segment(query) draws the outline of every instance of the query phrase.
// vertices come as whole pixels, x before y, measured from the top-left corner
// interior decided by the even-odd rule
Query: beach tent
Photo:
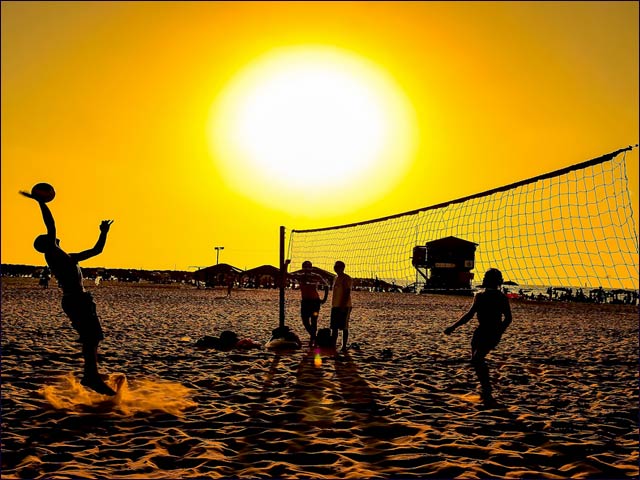
[[[257,288],[264,286],[278,285],[277,284],[280,273],[279,268],[271,265],[264,265],[246,270],[240,275],[241,283],[247,282],[249,287]]]
[[[216,265],[197,270],[193,275],[194,280],[203,281],[214,286],[217,285],[227,285],[226,279],[230,274],[235,280],[243,271],[243,270],[225,263],[221,263]]]

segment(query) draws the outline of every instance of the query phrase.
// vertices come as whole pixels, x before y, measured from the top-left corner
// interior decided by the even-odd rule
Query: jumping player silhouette
[[[100,341],[104,339],[103,331],[96,310],[92,295],[84,289],[82,273],[78,263],[99,254],[103,251],[112,220],[103,220],[100,225],[100,233],[97,241],[93,248],[77,253],[67,253],[60,246],[60,241],[57,237],[56,226],[52,213],[46,203],[32,194],[21,190],[21,194],[38,202],[47,231],[46,234],[38,236],[34,242],[34,248],[45,256],[45,260],[63,292],[62,307],[80,337],[84,362],[84,374],[81,384],[101,394],[113,396],[117,393],[105,383],[98,371],[98,363],[97,352]]]

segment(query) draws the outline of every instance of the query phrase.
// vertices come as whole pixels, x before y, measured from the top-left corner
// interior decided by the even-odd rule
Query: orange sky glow
[[[639,93],[638,2],[24,2],[2,1],[2,104],[1,263],[44,265],[44,259],[32,247],[33,239],[45,230],[36,204],[16,194],[42,180],[53,184],[58,194],[50,206],[64,247],[69,251],[85,250],[95,244],[101,219],[115,219],[104,253],[82,265],[127,268],[191,270],[216,263],[215,246],[224,246],[219,260],[244,269],[278,262],[278,230],[314,228],[362,221],[420,208],[504,185],[597,157],[638,142]],[[635,216],[638,212],[638,148],[626,155]]]

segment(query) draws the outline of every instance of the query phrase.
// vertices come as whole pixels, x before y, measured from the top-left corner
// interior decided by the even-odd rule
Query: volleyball
[[[46,203],[52,201],[55,197],[55,191],[52,185],[45,183],[38,183],[33,187],[31,191],[31,195],[35,197],[39,201],[45,202]]]

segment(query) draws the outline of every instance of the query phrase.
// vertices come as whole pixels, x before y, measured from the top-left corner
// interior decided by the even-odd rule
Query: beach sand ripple
[[[514,321],[497,350],[488,356],[501,408],[487,409],[480,404],[476,379],[468,361],[471,325],[447,337],[441,331],[467,310],[470,298],[426,295],[355,292],[350,341],[358,344],[345,355],[319,355],[305,349],[281,355],[262,349],[226,352],[195,348],[197,339],[229,330],[264,344],[278,321],[278,293],[270,290],[237,290],[228,298],[219,291],[183,287],[103,282],[99,287],[91,286],[107,336],[101,347],[101,365],[109,384],[122,383],[115,398],[103,397],[79,385],[82,363],[77,336],[60,308],[60,292],[38,288],[36,279],[2,279],[2,476],[7,479],[30,478],[323,478],[638,478],[638,310],[630,306],[513,302]],[[286,292],[287,323],[306,341],[298,316],[298,292]],[[319,325],[328,325],[328,306],[322,308]]]

